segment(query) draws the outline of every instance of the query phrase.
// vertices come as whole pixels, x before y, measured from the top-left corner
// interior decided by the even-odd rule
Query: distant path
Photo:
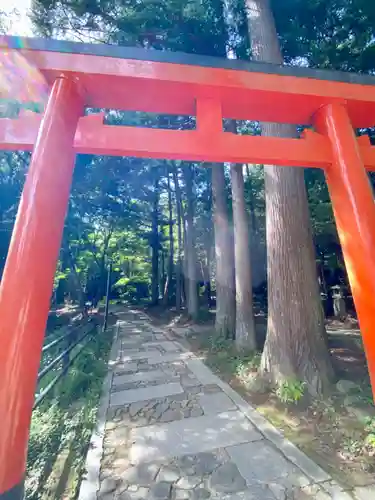
[[[231,388],[217,377],[197,358],[176,342],[170,340],[161,329],[151,325],[147,317],[136,311],[126,311],[120,315],[99,412],[98,428],[93,437],[87,460],[87,476],[82,484],[79,500],[204,500],[331,500],[368,500],[375,498],[375,492],[357,490],[358,496],[345,492],[323,470],[300,451]]]

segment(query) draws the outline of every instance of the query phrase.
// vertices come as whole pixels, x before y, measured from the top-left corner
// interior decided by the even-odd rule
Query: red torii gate
[[[367,136],[356,137],[352,128],[375,126],[375,77],[239,61],[231,61],[193,55],[56,41],[7,37],[3,50],[18,50],[41,71],[51,85],[51,91],[44,115],[22,115],[17,119],[0,119],[0,148],[34,150],[18,213],[0,289],[0,423],[0,499],[22,499],[28,434],[40,358],[76,153],[239,163],[244,162],[323,168],[325,172],[367,356],[373,390],[375,385],[375,211],[373,195],[366,170],[375,170],[375,150]],[[196,116],[196,130],[185,131],[152,129],[104,125],[103,114],[84,116],[85,107],[104,108]],[[243,136],[223,131],[222,118],[314,125],[315,131],[306,130],[299,139],[286,138]]]

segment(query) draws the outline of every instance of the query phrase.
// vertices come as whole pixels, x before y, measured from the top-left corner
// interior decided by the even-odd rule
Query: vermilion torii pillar
[[[83,113],[83,105],[75,81],[59,78],[54,83],[38,135],[18,212],[0,289],[0,420],[2,429],[0,435],[0,499],[19,500],[23,498],[23,484],[26,467],[26,457],[29,428],[44,335],[50,305],[50,301],[69,195],[74,163],[73,141],[78,119]]]
[[[360,325],[372,387],[375,388],[375,240],[375,211],[374,196],[360,151],[358,141],[355,135],[345,104],[331,104],[320,108],[314,116],[314,123],[317,130],[328,137],[332,148],[333,160],[332,164],[325,169],[325,173],[334,213],[337,228],[342,248],[353,297]]]

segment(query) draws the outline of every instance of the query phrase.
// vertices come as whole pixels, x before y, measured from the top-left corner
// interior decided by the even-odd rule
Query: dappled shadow
[[[333,398],[325,402],[306,403],[304,399],[299,405],[282,405],[273,393],[265,392],[260,388],[260,392],[251,392],[247,386],[248,375],[257,371],[257,360],[251,354],[247,358],[236,353],[227,345],[213,345],[206,332],[199,333],[198,329],[184,337],[185,345],[198,355],[223,379],[262,413],[277,427],[283,429],[287,436],[309,456],[339,481],[351,487],[372,482],[373,460],[367,451],[365,443],[367,434],[363,420],[359,420],[357,413],[371,412],[373,407],[370,403],[370,396],[367,371],[364,354],[360,344],[351,344],[359,336],[356,331],[333,333],[330,337],[331,351],[336,368],[341,377],[354,380],[361,385],[363,398],[357,412],[348,411],[345,394],[335,394]],[[356,405],[355,398],[351,396],[350,404]]]
[[[208,488],[206,498],[234,500],[264,499],[275,500],[274,492],[287,491],[307,487],[311,481],[269,441],[264,439],[264,435],[256,429],[249,419],[239,410],[225,393],[221,392],[233,406],[227,411],[210,407],[208,414],[178,420],[159,421],[151,425],[143,422],[143,411],[141,410],[139,419],[132,424],[126,422],[127,410],[122,405],[110,406],[107,413],[107,418],[103,457],[101,463],[101,491],[98,498],[107,494],[106,488],[113,488],[118,495],[133,483],[131,491],[140,493],[139,498],[150,498],[150,489],[166,482],[162,473],[162,468],[174,461],[174,466],[167,471],[170,479],[168,498],[173,488],[178,488],[180,483],[194,483],[195,487]],[[190,469],[193,470],[201,455],[207,457],[211,452],[226,449],[225,460],[231,462],[227,467],[237,479],[227,478],[228,485],[220,486],[220,473],[217,474],[217,490],[215,481],[210,477],[191,478],[198,472],[193,472],[184,479],[182,471],[176,472],[176,462],[183,459],[190,462]],[[217,380],[208,369],[196,359],[187,357],[185,363],[201,382],[207,378],[207,384]],[[295,458],[295,463],[301,458],[292,445],[284,443],[283,453]],[[138,400],[136,412],[147,406],[150,400]],[[304,498],[312,497],[317,493],[305,490]],[[125,350],[127,360],[131,362],[132,353]],[[122,367],[122,354],[115,357]],[[170,395],[172,402],[178,395]],[[280,436],[275,429],[275,440]],[[267,426],[269,433],[273,426]],[[220,469],[220,463],[214,466]],[[129,492],[129,499],[134,497]]]

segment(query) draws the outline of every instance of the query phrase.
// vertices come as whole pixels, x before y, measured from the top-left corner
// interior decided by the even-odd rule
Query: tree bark
[[[82,284],[79,276],[75,262],[75,260],[72,254],[71,249],[68,242],[66,249],[68,265],[71,269],[74,285],[76,289],[78,296],[79,305],[82,309],[83,308],[85,304],[85,296],[83,290]]]
[[[230,170],[231,174],[232,200],[234,227],[235,278],[236,300],[236,317],[235,340],[236,348],[240,349],[256,350],[256,339],[253,312],[251,265],[249,239],[249,223],[247,215],[244,194],[243,165],[231,165]]]
[[[261,372],[267,374],[275,384],[279,384],[290,378],[298,379],[306,383],[308,391],[313,395],[321,394],[329,387],[333,372],[331,361],[325,338],[324,317],[319,293],[310,221],[303,170],[299,168],[265,166],[265,173],[267,254],[268,274],[268,325],[267,336],[261,363]],[[250,38],[253,60],[282,64],[283,60],[270,5],[268,0],[245,0],[246,4]],[[262,126],[262,134],[269,136],[296,137],[296,126],[265,123]]]
[[[246,164],[246,173],[247,179],[249,186],[249,190],[250,194],[249,199],[249,204],[251,227],[252,232],[255,233],[257,232],[257,222],[255,213],[254,198],[252,179],[249,166],[250,165]]]
[[[230,228],[226,203],[225,187],[224,166],[221,164],[216,164],[212,166],[212,182],[213,202],[215,245],[216,267],[216,314],[215,329],[218,336],[226,338],[233,338],[235,330],[235,313],[236,309],[233,241]]]
[[[206,169],[207,173],[207,186],[206,193],[205,208],[209,216],[207,220],[207,234],[205,238],[205,245],[206,260],[204,268],[205,295],[206,299],[206,304],[208,311],[211,307],[212,303],[211,289],[212,291],[211,282],[211,265],[213,250],[213,238],[212,215],[212,188],[211,173],[211,169]]]
[[[164,293],[163,302],[165,306],[169,303],[171,293],[173,276],[174,266],[174,246],[173,223],[172,193],[171,189],[170,176],[171,174],[169,166],[167,169],[167,186],[168,202],[169,224],[169,248],[168,271]]]
[[[234,256],[235,278],[236,302],[235,345],[238,350],[248,349],[255,350],[256,346],[255,328],[253,312],[251,268],[250,246],[248,220],[246,211],[243,174],[243,166],[242,165],[231,165],[230,169],[232,196],[232,203],[234,230]],[[227,40],[226,51],[228,59],[236,58],[235,53],[236,40],[238,36],[238,29],[236,17],[233,11],[233,3],[229,0],[223,0],[223,15],[227,30]],[[237,134],[237,126],[236,121],[232,120],[229,125],[232,133]]]
[[[151,301],[153,305],[157,305],[159,300],[159,223],[158,219],[159,211],[159,179],[158,172],[154,171],[155,178],[154,182],[153,203],[152,217],[151,240],[151,247],[152,251],[151,264],[152,269],[151,284]]]
[[[183,242],[182,246],[183,250],[182,263],[181,267],[182,277],[181,283],[182,297],[182,302],[183,306],[187,306],[187,300],[188,291],[187,280],[188,273],[187,250],[187,224],[185,208],[182,202],[181,204],[182,226]],[[181,194],[181,203],[182,201],[182,192]]]
[[[106,262],[109,244],[111,237],[112,237],[113,229],[109,227],[108,232],[104,237],[103,247],[100,258],[101,259],[95,258],[99,269],[99,281],[96,299],[96,305],[106,294],[107,275]]]
[[[196,320],[198,317],[199,307],[198,298],[197,275],[197,261],[195,247],[194,214],[193,175],[194,177],[193,168],[189,165],[183,169],[186,186],[187,205],[186,218],[186,265],[187,297],[187,307],[189,316]]]
[[[64,278],[60,278],[57,286],[55,292],[55,299],[56,305],[64,304],[65,300],[66,282],[67,282],[65,275]],[[61,272],[64,273],[69,266],[69,261],[67,248],[67,243],[63,240],[64,242],[62,246],[61,253]]]
[[[173,178],[175,189],[176,212],[177,224],[178,253],[177,257],[176,274],[176,310],[178,313],[181,311],[182,299],[182,290],[181,286],[182,282],[182,252],[183,248],[182,235],[182,226],[181,222],[182,216],[182,211],[181,194],[178,177],[178,170],[176,166],[173,170]]]
[[[160,264],[159,262],[160,268],[160,273],[159,278],[160,282],[160,286],[159,290],[164,294],[167,279],[166,281],[165,260],[165,253],[163,248],[162,247],[160,253],[159,251],[160,257]]]

